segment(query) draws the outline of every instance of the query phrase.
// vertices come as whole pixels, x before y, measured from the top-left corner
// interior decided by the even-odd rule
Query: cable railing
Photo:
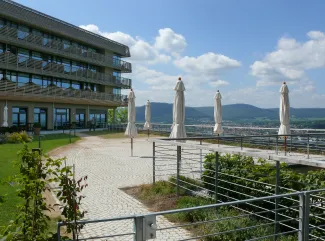
[[[20,33],[17,29],[5,26],[0,29],[0,36],[8,38],[15,41],[23,42],[54,51],[64,55],[68,57],[72,57],[83,60],[87,62],[91,61],[92,63],[101,65],[102,66],[112,67],[116,68],[121,69],[122,72],[126,72],[128,73],[132,72],[132,67],[131,63],[116,58],[112,55],[105,55],[91,51],[80,48],[76,46],[64,44],[64,43],[59,41],[47,38],[30,33]]]
[[[91,102],[95,101],[99,101],[107,103],[115,103],[119,105],[126,105],[128,101],[126,95],[109,94],[105,93],[96,92],[88,90],[79,90],[70,88],[66,89],[63,89],[53,85],[48,86],[44,88],[32,83],[27,83],[22,86],[18,86],[17,84],[10,81],[4,80],[6,81],[0,81],[0,96],[24,96],[28,97],[49,98],[59,100],[65,99],[78,101],[83,100],[87,100]]]
[[[59,64],[52,62],[48,62],[31,58],[26,57],[13,54],[9,52],[5,52],[0,54],[0,69],[2,65],[4,69],[5,68],[10,68],[17,71],[28,72],[40,75],[44,75],[53,76],[60,78],[64,78],[78,81],[82,81],[91,83],[116,86],[123,88],[131,88],[131,79],[124,78],[91,71],[92,70],[86,70],[70,68],[66,68],[63,64]]]

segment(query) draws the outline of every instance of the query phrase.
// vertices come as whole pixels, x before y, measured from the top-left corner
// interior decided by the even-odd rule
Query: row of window
[[[16,126],[26,126],[32,120],[28,120],[28,109],[20,107],[12,107],[12,124]],[[70,122],[70,108],[54,108],[54,128],[59,128]],[[42,128],[47,129],[47,108],[34,108],[34,118],[33,123],[40,123]],[[91,113],[89,116],[89,120],[95,119],[96,123],[106,123],[106,114],[100,113]],[[85,127],[85,113],[74,114],[76,120],[77,126],[81,127]]]
[[[0,43],[0,54],[4,52],[9,52],[13,54],[18,55],[18,62],[21,63],[29,59],[41,60],[44,68],[47,64],[48,63],[54,63],[58,64],[63,65],[65,73],[66,72],[74,72],[80,70],[84,70],[88,69],[94,72],[100,72],[99,70],[100,68],[96,66],[90,64],[74,61],[56,56],[52,56],[42,53],[35,51],[28,50],[23,48],[15,47],[17,46],[8,45]]]
[[[33,35],[42,37],[42,39],[43,45],[47,45],[50,41],[55,40],[61,43],[63,43],[63,45],[65,49],[70,47],[73,46],[77,47],[81,49],[83,53],[86,52],[92,52],[96,53],[99,51],[89,46],[65,39],[55,35],[48,33],[20,24],[10,21],[6,19],[0,19],[0,28],[7,26],[11,28],[17,29],[17,37],[20,39],[25,39],[28,35],[33,34]]]
[[[17,84],[19,87],[24,85],[27,83],[32,83],[44,88],[52,84],[52,85],[56,85],[58,87],[68,89],[66,88],[71,88],[79,90],[91,90],[97,92],[98,88],[98,85],[84,82],[72,81],[63,79],[53,78],[45,76],[35,75],[17,72],[11,71],[6,71],[6,73],[5,74],[3,70],[0,70],[0,80],[1,80],[5,77],[7,78],[6,79],[11,81]],[[114,88],[112,93],[120,95],[122,90],[118,88]]]

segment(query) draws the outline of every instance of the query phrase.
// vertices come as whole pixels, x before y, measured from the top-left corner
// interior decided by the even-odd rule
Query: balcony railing
[[[0,96],[16,96],[23,97],[21,96],[32,97],[36,97],[40,99],[45,98],[55,99],[59,101],[63,99],[73,100],[74,99],[78,101],[83,100],[88,100],[93,103],[100,102],[106,104],[110,104],[119,105],[123,106],[127,104],[128,100],[126,95],[109,94],[105,93],[95,92],[88,90],[78,90],[70,88],[66,89],[60,88],[56,86],[52,85],[43,88],[35,84],[31,83],[27,83],[22,86],[18,86],[17,84],[12,82],[8,80],[0,80]]]
[[[34,74],[51,76],[59,78],[62,78],[91,83],[106,85],[117,86],[123,88],[131,88],[131,79],[124,78],[91,71],[92,70],[72,69],[67,70],[63,64],[59,64],[52,62],[47,62],[42,60],[38,60],[26,57],[16,55],[9,52],[5,52],[0,54],[0,68],[2,67],[8,69],[24,72],[34,73]]]
[[[1,28],[0,29],[0,38],[6,38],[10,39],[14,43],[20,43],[24,42],[32,45],[50,50],[65,56],[69,58],[73,58],[84,61],[103,66],[116,68],[128,73],[132,72],[132,68],[131,63],[115,58],[113,55],[105,55],[86,50],[72,45],[67,45],[59,41],[46,38],[30,33],[26,33],[20,32],[17,29],[6,26]]]

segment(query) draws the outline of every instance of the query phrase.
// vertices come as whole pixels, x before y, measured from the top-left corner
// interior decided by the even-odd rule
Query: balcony
[[[0,80],[0,99],[7,99],[27,101],[47,102],[51,102],[73,104],[88,104],[106,106],[126,106],[128,102],[126,95],[120,95],[95,92],[88,90],[64,89],[54,86],[48,86],[44,88],[32,83],[28,83],[23,86],[19,86],[15,83],[8,80]]]
[[[40,75],[52,76],[54,77],[73,80],[80,81],[97,84],[108,85],[127,89],[131,88],[131,79],[114,76],[101,73],[94,72],[89,70],[83,70],[82,69],[65,71],[64,65],[51,62],[47,62],[42,60],[38,60],[26,57],[18,56],[9,52],[0,54],[0,68],[16,71],[25,72]]]
[[[112,55],[105,55],[85,50],[80,48],[76,46],[67,46],[61,42],[54,40],[49,39],[29,33],[21,33],[16,29],[6,26],[1,28],[0,29],[0,41],[9,43],[13,45],[18,45],[22,47],[36,49],[34,50],[49,52],[49,53],[76,60],[85,62],[104,67],[108,67],[117,69],[125,73],[132,73],[132,68],[131,63],[114,58]]]

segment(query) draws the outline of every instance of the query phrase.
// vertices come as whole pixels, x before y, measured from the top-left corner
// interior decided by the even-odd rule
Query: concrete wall
[[[15,107],[23,108],[27,108],[27,123],[34,123],[34,108],[42,108],[47,109],[47,129],[52,130],[54,122],[54,112],[53,108],[66,108],[70,109],[70,122],[75,122],[75,115],[78,109],[79,112],[84,110],[85,116],[85,122],[89,121],[89,115],[93,113],[107,113],[108,108],[107,107],[87,105],[65,104],[50,103],[42,102],[29,102],[13,101],[9,100],[11,101],[7,101],[8,111],[8,125],[12,127],[12,108]],[[3,116],[4,106],[6,105],[6,101],[0,99],[0,127],[3,123]]]

